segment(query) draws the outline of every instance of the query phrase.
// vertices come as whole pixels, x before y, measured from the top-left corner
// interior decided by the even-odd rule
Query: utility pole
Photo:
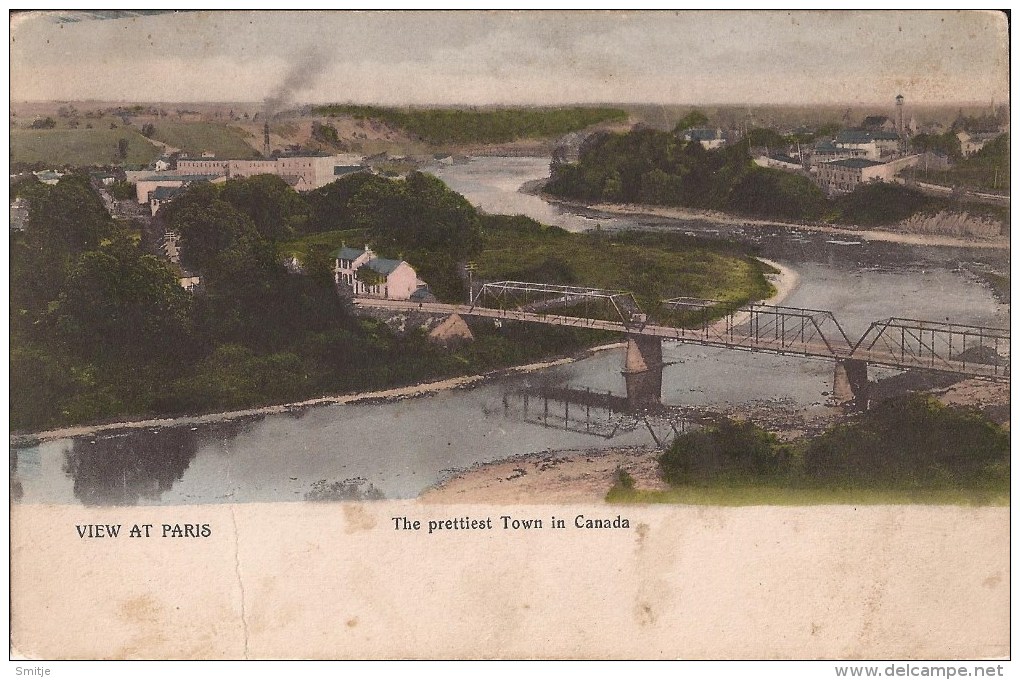
[[[473,274],[477,267],[476,262],[469,262],[464,266],[468,274],[469,284],[469,305],[473,307],[474,303],[473,278]]]

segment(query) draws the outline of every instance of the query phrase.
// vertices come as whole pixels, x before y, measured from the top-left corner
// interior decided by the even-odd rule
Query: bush
[[[664,478],[669,484],[676,485],[714,481],[722,478],[744,480],[777,476],[789,472],[791,459],[789,449],[773,435],[748,421],[741,421],[724,418],[717,425],[678,436],[668,450],[660,456],[659,463]]]
[[[1009,486],[1009,433],[976,410],[949,407],[926,395],[911,395],[882,402],[880,406],[857,417],[848,423],[831,428],[809,442],[804,455],[804,471],[809,477],[846,486],[874,485],[912,488],[936,486]]]

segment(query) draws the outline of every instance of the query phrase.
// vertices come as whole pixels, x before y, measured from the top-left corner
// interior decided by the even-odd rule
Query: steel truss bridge
[[[1005,329],[894,317],[873,322],[860,338],[852,342],[832,312],[756,303],[738,306],[723,301],[679,297],[661,302],[657,320],[650,320],[628,291],[514,281],[486,282],[473,297],[470,306],[357,297],[353,304],[362,307],[459,315],[603,330],[678,342],[740,350],[831,359],[841,363],[855,363],[903,369],[926,369],[994,380],[1010,380],[1010,331]]]

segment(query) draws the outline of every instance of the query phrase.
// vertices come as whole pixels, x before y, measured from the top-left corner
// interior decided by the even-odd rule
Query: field
[[[18,163],[41,164],[47,167],[120,164],[133,165],[147,165],[160,155],[161,151],[137,131],[129,128],[107,129],[51,129],[47,130],[13,129],[10,133],[10,151],[12,164]],[[121,139],[128,139],[127,158],[122,160],[118,155],[118,144]]]
[[[477,259],[476,277],[483,280],[518,280],[632,291],[644,311],[652,312],[660,300],[681,296],[687,296],[741,302],[769,297],[771,290],[763,275],[763,264],[736,252],[729,252],[717,245],[675,235],[639,234],[568,234],[555,229],[505,228],[517,218],[493,217],[488,220],[504,223],[504,229],[486,229],[485,247]]]
[[[239,128],[213,122],[187,122],[157,121],[153,123],[155,130],[153,138],[171,146],[186,152],[190,155],[197,156],[204,152],[214,153],[217,158],[251,159],[259,157],[258,152],[245,141],[245,132]]]

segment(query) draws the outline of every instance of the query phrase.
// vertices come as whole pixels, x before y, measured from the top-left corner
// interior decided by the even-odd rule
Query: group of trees
[[[403,109],[369,106],[332,104],[315,108],[315,114],[330,116],[348,116],[358,119],[378,120],[393,127],[402,129],[426,142],[439,145],[465,143],[504,143],[518,139],[557,136],[603,122],[625,122],[628,114],[621,109],[590,107],[496,109],[443,109],[439,108]]]
[[[698,142],[685,142],[675,134],[649,129],[636,129],[622,134],[603,133],[591,136],[582,147],[579,164],[556,164],[545,190],[554,195],[584,200],[671,205],[723,210],[759,216],[805,219],[822,217],[828,206],[824,195],[808,178],[754,166],[743,144],[707,152]]]
[[[432,176],[414,174],[399,182],[361,173],[301,196],[275,175],[193,185],[163,209],[164,225],[181,233],[182,265],[202,275],[203,293],[185,292],[172,265],[141,250],[138,225],[112,219],[85,174],[68,174],[52,187],[31,178],[12,186],[12,194],[27,197],[31,209],[26,230],[11,234],[11,422],[15,429],[35,429],[125,415],[166,414],[247,407],[330,393],[379,388],[497,366],[579,346],[581,332],[570,329],[533,332],[516,329],[476,329],[478,342],[451,353],[429,344],[420,332],[397,337],[381,323],[356,317],[334,290],[327,251],[308,276],[289,274],[283,265],[282,245],[292,237],[339,228],[359,227],[381,255],[417,257],[429,283],[430,269],[453,297],[463,296],[455,262],[477,252],[482,240],[479,216],[471,205]]]
[[[886,400],[880,405],[818,435],[796,443],[784,442],[750,422],[725,419],[714,426],[680,435],[658,461],[664,479],[672,485],[775,484],[799,487],[890,489],[973,489],[997,492],[1009,491],[1010,446],[1008,432],[976,410],[945,406],[931,396],[916,394]]]
[[[830,199],[805,175],[758,167],[753,163],[744,143],[709,151],[696,141],[686,142],[677,135],[645,128],[620,134],[602,133],[590,136],[581,147],[579,163],[555,163],[545,190],[552,195],[591,202],[605,201],[714,209],[757,217],[813,221],[820,220],[865,225],[892,224],[919,212],[932,213],[948,208],[947,199],[935,198],[901,185],[864,183],[850,194]],[[947,178],[955,183],[992,188],[1009,187],[1009,157],[1008,136],[1002,135],[972,157],[959,161]],[[940,136],[920,135],[914,138],[915,150],[952,151],[959,157],[959,141],[951,132]],[[779,142],[763,132],[755,136],[753,143]],[[683,120],[677,127],[701,120],[692,115]]]

